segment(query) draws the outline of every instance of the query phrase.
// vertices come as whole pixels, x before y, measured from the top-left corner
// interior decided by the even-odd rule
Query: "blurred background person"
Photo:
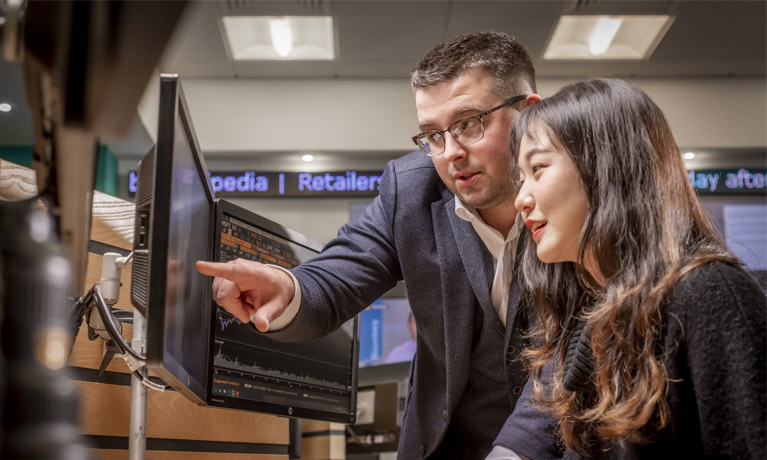
[[[384,362],[387,363],[392,363],[412,360],[416,351],[416,345],[417,329],[414,317],[409,312],[406,327],[410,334],[410,338],[409,339],[390,350]]]

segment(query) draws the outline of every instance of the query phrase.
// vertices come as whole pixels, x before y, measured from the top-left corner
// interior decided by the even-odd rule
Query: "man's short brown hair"
[[[452,80],[469,69],[480,68],[496,79],[495,89],[503,98],[519,94],[527,94],[535,92],[535,79],[533,62],[526,48],[517,40],[502,32],[488,31],[490,32],[479,32],[457,36],[453,41],[436,46],[423,57],[412,71],[411,84],[413,91],[426,88]]]

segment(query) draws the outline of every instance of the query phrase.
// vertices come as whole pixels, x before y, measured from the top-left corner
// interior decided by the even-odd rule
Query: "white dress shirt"
[[[520,233],[521,220],[518,216],[505,239],[501,233],[488,225],[481,217],[475,209],[463,203],[457,196],[455,202],[455,212],[458,217],[470,223],[492,256],[495,265],[494,276],[491,289],[491,301],[502,323],[506,326],[506,320],[510,287],[512,278],[518,240]]]

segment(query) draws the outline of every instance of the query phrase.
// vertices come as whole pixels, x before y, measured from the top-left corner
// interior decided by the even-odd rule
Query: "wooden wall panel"
[[[341,423],[334,423],[312,420],[302,420],[302,441],[301,460],[342,460],[346,458],[346,450],[345,425]]]
[[[301,460],[342,460],[346,459],[346,455],[345,451],[346,445],[344,436],[323,436],[321,437],[311,437],[302,439],[302,443]]]
[[[197,406],[176,392],[151,392],[148,401],[149,407],[147,421],[148,436],[162,438],[187,439],[276,444],[289,444],[288,419],[259,413]]]
[[[34,170],[0,159],[0,197],[7,200],[17,200],[31,198],[37,194],[37,179]]]
[[[220,453],[175,452],[159,451],[148,451],[146,455],[146,460],[218,460],[222,458]],[[288,460],[289,456],[285,455],[253,454],[226,454],[226,460]],[[128,451],[123,450],[95,449],[93,450],[96,460],[128,460]]]
[[[115,197],[96,191],[93,198],[92,221],[90,239],[128,250],[132,250],[133,244],[135,205]]]
[[[288,419],[265,414],[198,406],[177,392],[173,391],[159,392],[150,390],[148,394],[147,413],[147,438],[203,440],[230,442],[280,444],[288,444]],[[78,382],[81,392],[81,424],[83,433],[104,436],[128,436],[130,416],[130,387],[126,386],[86,382]]]

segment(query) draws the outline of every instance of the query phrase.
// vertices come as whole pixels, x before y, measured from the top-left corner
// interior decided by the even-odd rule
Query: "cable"
[[[171,388],[169,385],[161,385],[154,382],[144,376],[138,371],[132,371],[132,373],[139,381],[143,385],[150,389],[158,391],[165,391]]]
[[[119,323],[126,324],[133,324],[133,312],[125,310],[121,310],[112,308],[110,310],[113,316]]]
[[[115,261],[116,266],[120,269],[124,268],[129,264],[131,263],[134,256],[134,252],[132,251],[126,256],[117,258]]]
[[[129,354],[137,360],[146,362],[146,357],[135,351],[119,332],[115,319],[120,322],[133,323],[132,316],[128,319],[127,314],[131,312],[119,310],[113,312],[105,301],[98,285],[94,285],[91,290],[77,301],[78,305],[87,301],[95,303],[103,322],[115,344],[123,354]],[[145,377],[137,370],[130,371],[139,381],[143,385],[150,389],[158,391],[165,391],[171,388],[170,386],[158,384]]]
[[[92,289],[95,299],[95,303],[98,309],[103,322],[115,343],[121,351],[121,352],[129,354],[139,361],[146,361],[146,357],[137,352],[131,347],[120,333],[114,319],[102,295],[98,285],[94,285]]]
[[[90,290],[84,295],[76,300],[74,305],[71,318],[72,322],[72,337],[77,337],[81,326],[83,317],[88,309],[92,298],[92,294]],[[74,340],[71,345],[74,346]]]

